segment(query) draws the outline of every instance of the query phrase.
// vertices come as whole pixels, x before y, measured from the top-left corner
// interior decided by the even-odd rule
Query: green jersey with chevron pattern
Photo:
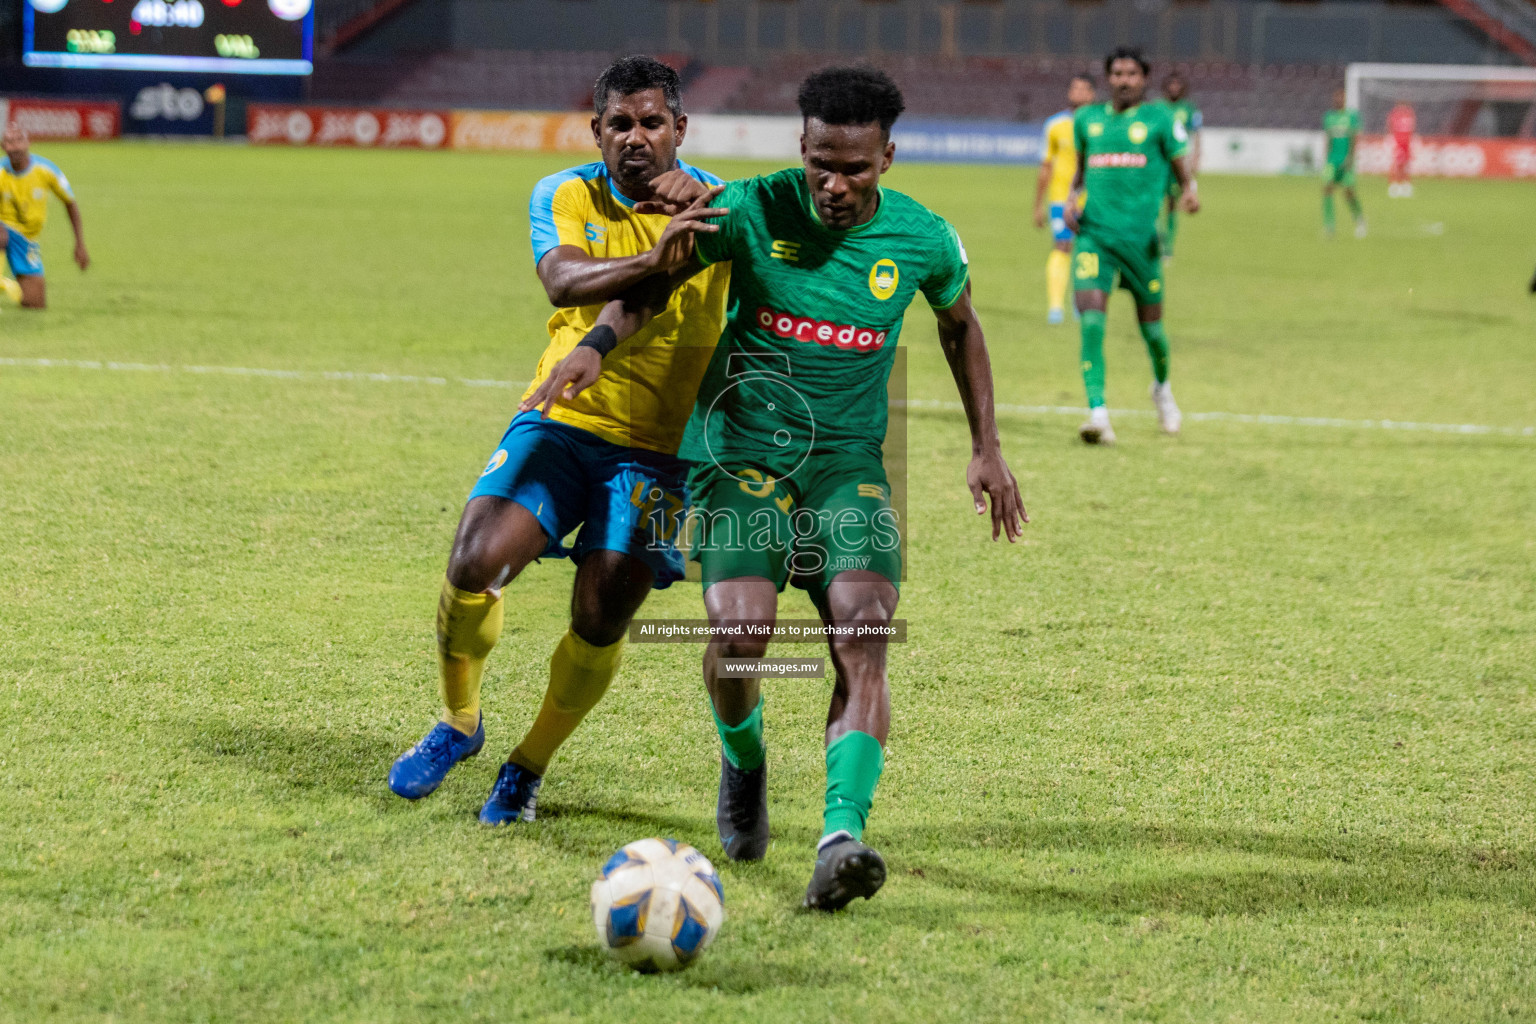
[[[816,213],[803,168],[732,182],[713,204],[731,210],[719,222],[720,232],[696,235],[696,251],[705,263],[732,261],[727,323],[705,375],[678,455],[698,463],[740,460],[769,467],[796,463],[816,451],[867,452],[879,458],[887,426],[887,387],[905,311],[919,290],[934,308],[948,308],[959,299],[969,277],[966,256],[958,236],[946,221],[903,193],[882,188],[878,210],[869,222],[844,231],[827,228]]]

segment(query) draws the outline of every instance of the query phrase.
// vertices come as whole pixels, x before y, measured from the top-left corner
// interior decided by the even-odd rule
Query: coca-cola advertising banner
[[[247,108],[247,134],[251,143],[302,146],[441,149],[446,147],[449,139],[450,111],[436,111],[326,107],[251,103]]]
[[[1409,174],[1416,177],[1514,178],[1536,178],[1536,140],[1414,136],[1410,149]],[[1357,171],[1372,174],[1387,174],[1392,166],[1396,144],[1387,136],[1362,136],[1356,162]]]
[[[119,103],[108,101],[85,101],[0,97],[0,126],[16,125],[26,130],[34,140],[85,139],[110,139],[121,134],[121,109]]]

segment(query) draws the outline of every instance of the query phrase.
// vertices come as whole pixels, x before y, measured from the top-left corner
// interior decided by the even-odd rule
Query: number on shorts
[[[1076,256],[1076,277],[1080,279],[1089,279],[1096,278],[1099,273],[1099,254],[1090,252],[1078,252]]]

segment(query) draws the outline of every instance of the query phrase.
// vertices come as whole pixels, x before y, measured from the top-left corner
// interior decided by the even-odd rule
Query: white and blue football
[[[719,877],[709,860],[690,845],[669,839],[646,838],[626,845],[606,862],[591,889],[591,910],[598,941],[612,957],[641,972],[680,970],[696,960],[715,938],[724,920],[723,893]]]

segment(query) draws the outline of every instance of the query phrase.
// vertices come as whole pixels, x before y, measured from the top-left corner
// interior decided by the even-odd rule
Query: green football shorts
[[[756,575],[773,581],[780,591],[791,579],[818,601],[834,577],[847,570],[866,569],[877,573],[899,587],[901,571],[901,532],[882,460],[865,453],[815,452],[786,479],[778,479],[766,469],[744,463],[696,464],[690,473],[692,558],[700,563],[704,588],[725,579]]]
[[[1324,164],[1323,177],[1325,183],[1346,188],[1353,188],[1356,184],[1354,167],[1352,162],[1337,163],[1329,162]]]
[[[1163,302],[1161,249],[1155,232],[1144,240],[1135,242],[1117,237],[1105,238],[1086,227],[1078,234],[1073,255],[1073,286],[1076,291],[1112,291],[1118,278],[1119,286],[1131,292],[1138,305],[1151,305]]]

